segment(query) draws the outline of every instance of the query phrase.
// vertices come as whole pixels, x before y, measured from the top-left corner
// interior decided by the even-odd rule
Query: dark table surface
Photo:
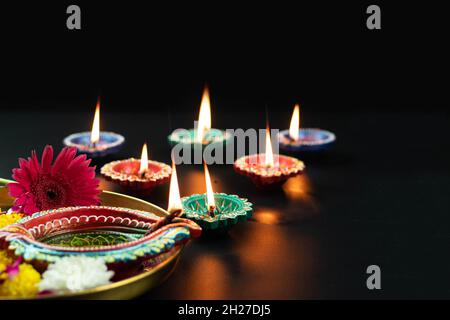
[[[449,221],[450,153],[448,136],[449,114],[436,112],[384,113],[374,112],[310,113],[305,120],[306,126],[318,126],[334,131],[338,139],[335,148],[330,152],[316,156],[300,156],[307,166],[305,175],[291,179],[280,189],[270,193],[258,191],[249,180],[234,173],[231,165],[210,165],[214,191],[246,196],[254,204],[255,210],[252,220],[235,226],[226,236],[218,238],[200,238],[187,246],[175,271],[165,283],[142,297],[146,299],[245,299],[372,298],[450,298],[449,263],[450,236]],[[17,112],[2,112],[0,177],[9,178],[19,156],[26,157],[35,147],[40,153],[45,143],[60,147],[63,137],[73,132],[89,130],[92,115],[84,112]],[[169,162],[171,152],[165,140],[171,129],[192,127],[193,114],[174,114],[169,121],[166,113],[109,113],[104,110],[102,114],[102,128],[126,135],[127,144],[116,158],[139,157],[143,141],[147,141],[151,159]],[[264,114],[243,113],[213,114],[213,126],[223,128],[260,128],[264,126]],[[181,195],[206,192],[202,166],[182,165],[178,168]],[[369,291],[366,287],[366,267],[372,264],[380,265],[382,290]],[[163,207],[167,206],[168,184],[154,190],[146,199]],[[271,123],[273,128],[287,128],[290,117],[290,113],[272,112]],[[102,180],[103,189],[117,190],[114,185]]]

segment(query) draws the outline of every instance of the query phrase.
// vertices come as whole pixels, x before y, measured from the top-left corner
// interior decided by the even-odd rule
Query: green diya
[[[235,195],[230,195],[223,193],[214,193],[212,187],[210,175],[206,163],[204,165],[206,188],[206,194],[195,194],[181,199],[183,211],[186,217],[194,221],[201,226],[203,230],[226,230],[241,221],[245,221],[252,216],[252,204],[247,199],[241,198]]]
[[[176,130],[170,135],[168,137],[169,144],[173,146],[178,144],[187,145],[195,147],[201,147],[206,146],[212,144],[226,144],[232,137],[232,135],[225,131],[217,129],[212,128],[205,131],[201,139],[197,139],[198,133],[198,129],[180,129]]]
[[[183,210],[186,217],[194,221],[201,226],[203,230],[214,230],[227,229],[239,222],[245,221],[252,216],[252,204],[247,199],[241,198],[236,195],[231,195],[223,193],[214,193],[214,206],[209,205],[208,203],[206,194],[196,194],[182,198]]]
[[[202,148],[211,144],[226,144],[233,136],[229,133],[222,130],[211,128],[211,111],[208,87],[205,87],[201,103],[198,121],[195,129],[178,129],[172,132],[168,137],[169,144],[173,146],[181,144],[182,145],[197,148]]]

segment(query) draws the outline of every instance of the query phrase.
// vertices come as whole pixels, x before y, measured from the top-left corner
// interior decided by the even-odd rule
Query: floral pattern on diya
[[[9,248],[18,256],[22,256],[26,261],[34,260],[46,262],[54,262],[65,256],[78,256],[101,257],[108,263],[142,261],[166,252],[177,246],[185,243],[192,237],[200,236],[201,231],[200,227],[190,220],[178,218],[171,223],[147,235],[147,233],[151,226],[162,218],[150,213],[131,209],[100,206],[90,206],[88,207],[70,207],[36,213],[29,217],[25,217],[16,223],[0,230],[0,241],[8,242]]]
[[[119,184],[119,185],[137,190],[143,190],[150,189],[169,180],[171,173],[171,167],[164,163],[150,160],[148,162],[148,169],[143,176],[139,176],[140,161],[139,159],[129,158],[130,159],[113,161],[104,165],[101,169],[101,174],[107,179]]]
[[[214,193],[214,198],[216,205],[213,216],[209,214],[206,202],[206,194],[196,194],[182,198],[183,209],[186,217],[193,220],[205,229],[212,229],[229,227],[241,221],[245,221],[252,216],[252,204],[247,199],[241,198],[236,195],[230,195],[223,193]]]
[[[250,178],[254,182],[256,186],[262,188],[272,186],[277,186],[283,183],[290,178],[303,173],[305,166],[303,162],[293,157],[282,155],[274,155],[274,158],[276,165],[271,167],[266,166],[264,161],[265,159],[265,154],[254,154],[239,158],[235,161],[234,166],[235,171]]]
[[[112,132],[101,131],[100,133],[99,142],[94,146],[91,142],[91,132],[84,132],[72,134],[66,137],[63,141],[64,145],[77,148],[79,152],[87,154],[92,158],[97,157],[101,157],[118,152],[121,148],[125,142],[125,138],[122,135]]]
[[[278,136],[278,140],[280,144],[280,148],[284,150],[296,152],[303,151],[316,151],[325,150],[332,146],[336,142],[336,137],[334,133],[325,130],[313,128],[303,128],[299,130],[299,140],[293,140],[289,135],[289,130],[284,130],[280,132]]]
[[[168,136],[168,140],[170,145],[174,146],[178,144],[187,145],[201,145],[205,146],[211,144],[227,144],[231,140],[232,136],[229,132],[217,129],[211,128],[205,132],[204,138],[201,143],[196,141],[196,137],[197,131],[196,129],[184,130],[186,129],[176,130]]]

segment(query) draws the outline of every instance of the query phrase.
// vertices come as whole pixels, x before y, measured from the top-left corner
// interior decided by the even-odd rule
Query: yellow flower
[[[0,214],[0,229],[5,227],[16,222],[22,218],[23,216],[22,214],[16,213],[12,213],[10,214]]]
[[[0,250],[0,297],[30,297],[35,296],[38,292],[38,285],[41,279],[40,274],[34,269],[32,265],[23,262],[19,267],[19,271],[15,276],[10,278],[8,274],[4,272],[7,267],[15,262],[14,258],[10,256],[6,250]],[[14,213],[10,214],[0,214],[0,229],[16,222],[22,218],[23,214]]]
[[[35,296],[38,292],[38,285],[41,279],[40,275],[31,265],[26,263],[22,263],[19,267],[19,273],[15,276],[11,278],[8,277],[0,286],[0,296],[15,297],[17,298],[22,297],[30,297]]]
[[[5,267],[13,263],[13,259],[9,256],[8,255],[7,251],[3,250],[0,250],[0,280],[2,280],[2,275],[1,273],[7,268]]]

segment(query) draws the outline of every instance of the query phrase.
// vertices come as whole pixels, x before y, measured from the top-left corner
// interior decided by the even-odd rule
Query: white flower
[[[107,267],[103,259],[84,256],[68,256],[62,258],[49,266],[42,276],[42,280],[39,285],[39,290],[64,291],[69,291],[74,292],[96,287],[102,285],[109,284],[110,280],[114,273],[113,271],[108,271]]]

